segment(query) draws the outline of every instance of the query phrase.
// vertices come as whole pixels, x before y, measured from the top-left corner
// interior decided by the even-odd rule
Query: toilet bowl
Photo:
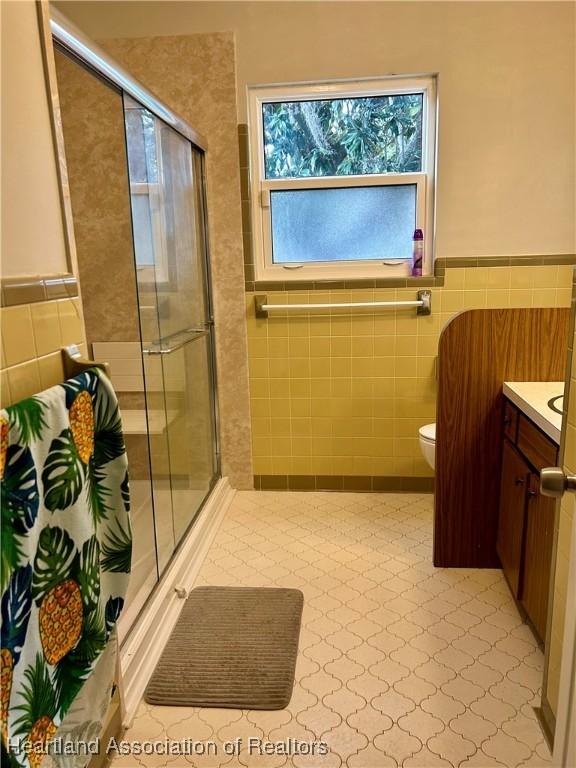
[[[437,424],[433,423],[421,427],[419,430],[419,440],[422,453],[429,466],[433,469],[435,468],[436,426]]]

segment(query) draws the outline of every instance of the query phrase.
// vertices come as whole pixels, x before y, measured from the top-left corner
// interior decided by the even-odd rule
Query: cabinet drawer
[[[522,414],[518,414],[518,428],[517,445],[519,449],[538,472],[544,467],[556,465],[558,449],[558,447],[531,422]]]
[[[518,409],[509,401],[505,399],[504,408],[504,415],[503,420],[504,430],[504,434],[508,439],[514,443],[516,443],[518,422]]]

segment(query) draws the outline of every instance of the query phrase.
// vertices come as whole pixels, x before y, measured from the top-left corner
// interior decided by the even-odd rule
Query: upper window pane
[[[422,168],[422,129],[423,93],[338,99],[272,102],[262,104],[264,139],[265,173],[267,179],[420,172]]]

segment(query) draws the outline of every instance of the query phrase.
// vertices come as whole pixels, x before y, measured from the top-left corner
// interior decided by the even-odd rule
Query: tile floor
[[[431,565],[432,503],[431,495],[395,494],[240,492],[235,498],[201,571],[200,584],[293,587],[303,590],[305,602],[294,693],[287,709],[275,712],[157,707],[142,703],[127,739],[215,740],[219,747],[218,756],[119,756],[112,766],[260,766],[383,768],[402,765],[407,768],[525,766],[547,766],[551,758],[531,708],[539,702],[543,658],[529,629],[522,623],[500,571],[436,569]],[[329,749],[327,756],[249,755],[245,746],[251,736],[277,742],[292,738],[304,742],[324,741]],[[244,746],[238,757],[223,755],[221,744],[242,736]]]

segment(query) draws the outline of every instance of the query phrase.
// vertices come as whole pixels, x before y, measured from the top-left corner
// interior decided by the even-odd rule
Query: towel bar
[[[174,334],[171,338],[176,338],[178,335],[185,337],[167,347],[157,346],[142,349],[142,353],[148,355],[166,355],[171,354],[184,346],[190,342],[206,336],[210,333],[209,328],[191,328],[183,332],[183,334]]]
[[[108,362],[98,362],[83,358],[77,345],[73,344],[62,348],[61,351],[64,373],[66,378],[71,378],[91,368],[100,368],[110,379],[110,370]]]
[[[399,301],[382,301],[362,302],[310,304],[267,304],[267,295],[258,295],[254,297],[256,318],[268,318],[268,312],[272,310],[286,311],[297,310],[341,309],[386,308],[417,308],[417,315],[431,315],[431,290],[419,290],[417,294],[417,300]]]

